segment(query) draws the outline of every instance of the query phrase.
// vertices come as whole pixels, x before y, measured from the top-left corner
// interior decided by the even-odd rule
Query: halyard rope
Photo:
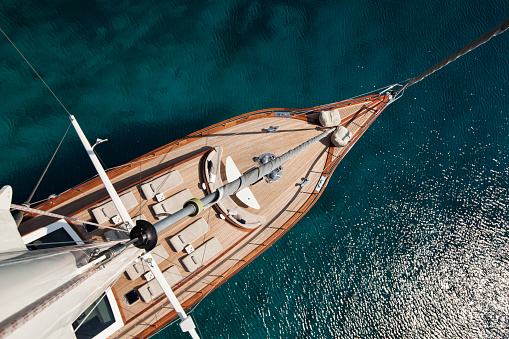
[[[30,320],[60,299],[93,275],[99,269],[92,269],[87,272],[74,278],[60,287],[50,296],[46,296],[42,302],[36,303],[30,305],[6,319],[0,324],[0,339],[8,337],[17,329],[25,324]]]
[[[69,116],[72,116],[67,109],[60,100],[43,79],[35,69],[25,57],[23,54],[11,40],[4,31],[0,27],[0,30],[2,33],[29,66],[53,96]],[[30,202],[34,195],[54,158],[60,147],[67,134],[71,124],[70,124],[67,129],[64,135],[57,148],[52,156],[43,173],[39,179],[36,185],[25,203],[26,205],[30,205]],[[18,223],[22,221],[23,214],[21,214],[21,218],[18,219]]]

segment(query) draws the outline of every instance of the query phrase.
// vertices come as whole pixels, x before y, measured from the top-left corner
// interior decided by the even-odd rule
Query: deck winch
[[[271,182],[278,180],[282,176],[283,168],[284,167],[280,166],[275,169],[266,175],[266,178]],[[260,156],[257,160],[260,165],[263,165],[277,158],[276,157],[275,155],[271,153],[265,153]]]

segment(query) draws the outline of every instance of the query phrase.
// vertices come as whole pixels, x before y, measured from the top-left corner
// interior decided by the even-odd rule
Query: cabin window
[[[77,339],[85,339],[92,338],[96,336],[115,322],[115,318],[111,307],[107,297],[103,294],[100,298],[90,305],[85,312],[84,312],[76,319],[72,325]]]
[[[62,228],[60,228],[39,238],[27,244],[26,245],[29,250],[35,250],[52,248],[59,247],[75,245],[77,244],[69,234]]]
[[[78,244],[83,244],[82,240],[79,236],[65,220],[61,219],[47,226],[39,228],[35,231],[25,235],[22,238],[24,242],[29,250],[35,250],[53,248],[57,247],[70,246]]]
[[[91,338],[98,339],[106,339],[114,333],[124,325],[119,308],[112,291],[109,288],[105,293],[89,306],[72,324],[72,331],[74,331],[77,339]]]

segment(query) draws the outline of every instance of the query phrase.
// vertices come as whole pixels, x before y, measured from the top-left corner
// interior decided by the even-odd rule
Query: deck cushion
[[[160,244],[150,251],[150,252],[157,264],[161,263],[162,262],[169,257],[169,255],[166,250],[162,244]]]
[[[195,270],[222,250],[222,247],[217,238],[213,237],[201,245],[192,253],[182,258],[181,261],[183,266],[188,272],[192,272]]]
[[[255,214],[247,211],[239,206],[233,201],[231,197],[225,196],[222,200],[217,203],[218,207],[228,215],[230,219],[234,221],[237,225],[243,228],[253,229],[261,225],[266,222],[266,217],[262,215]],[[244,222],[240,221],[243,220]]]
[[[169,239],[169,242],[175,251],[178,252],[182,251],[186,245],[190,244],[209,231],[209,227],[207,223],[203,218],[199,218],[199,219],[189,225],[181,231]]]
[[[107,222],[115,216],[119,214],[112,200],[109,202],[98,207],[93,209],[92,213],[98,224],[102,224]],[[124,205],[127,210],[137,207],[138,203],[132,192],[130,192],[121,196],[120,195],[120,199]]]
[[[185,202],[192,198],[192,196],[189,189],[185,189],[163,201],[159,203],[152,206],[154,212],[157,219],[163,219],[169,215],[174,213],[182,209]]]
[[[182,178],[178,171],[173,171],[145,183],[141,184],[141,190],[144,196],[148,200],[154,198],[157,194],[162,193],[164,194],[167,191],[178,186],[183,183]]]
[[[143,261],[139,261],[134,263],[127,268],[125,272],[130,280],[135,280],[150,269],[147,266]],[[165,260],[169,256],[167,252],[162,244],[160,244],[153,249],[150,253],[151,253],[156,263],[159,264]]]
[[[143,302],[149,302],[159,296],[163,291],[160,285],[156,279],[152,279],[152,280],[138,288],[138,292]],[[171,286],[175,284],[182,278],[176,266],[172,266],[162,272],[169,285]]]

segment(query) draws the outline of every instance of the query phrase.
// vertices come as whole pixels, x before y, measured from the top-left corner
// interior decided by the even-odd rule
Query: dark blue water
[[[406,91],[405,96],[387,109],[340,164],[321,199],[300,223],[265,253],[199,304],[192,314],[205,338],[509,338],[509,136],[509,33],[504,34]],[[98,137],[110,139],[97,150],[107,167],[115,166],[198,129],[245,112],[270,107],[307,107],[340,100],[413,77],[508,18],[509,2],[501,0],[407,1],[219,1],[215,2],[151,1],[1,1],[0,25],[80,123],[91,141]],[[67,116],[7,41],[2,37],[0,67],[0,183],[14,186],[14,203],[25,201],[68,125]],[[95,174],[72,130],[33,200],[39,200],[75,185]],[[155,338],[184,337],[176,324],[158,334]]]

